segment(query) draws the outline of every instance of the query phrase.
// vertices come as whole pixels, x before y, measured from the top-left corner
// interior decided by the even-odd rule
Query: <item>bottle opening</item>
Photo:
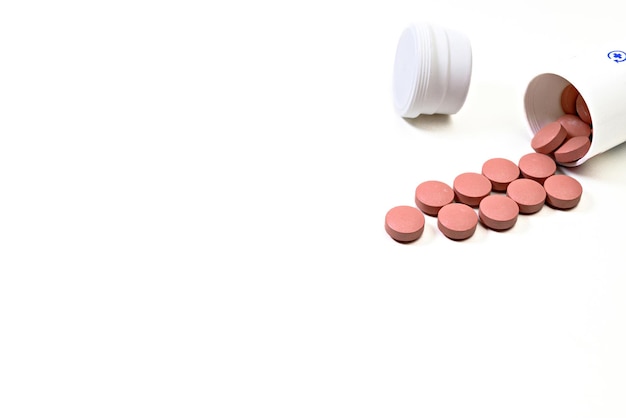
[[[561,104],[561,94],[563,90],[570,82],[564,78],[558,75],[550,73],[546,73],[537,76],[528,85],[524,99],[525,112],[531,129],[533,134],[540,130],[545,125],[554,121],[564,114]]]

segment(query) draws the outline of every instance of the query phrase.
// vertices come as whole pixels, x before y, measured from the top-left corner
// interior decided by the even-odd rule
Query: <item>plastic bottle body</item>
[[[575,166],[580,165],[594,156],[606,151],[626,141],[626,101],[624,97],[626,90],[626,41],[608,46],[602,45],[579,55],[558,62],[544,72],[536,76],[529,82],[524,97],[524,107],[528,123],[533,134],[547,124],[554,121],[565,113],[561,106],[561,93],[568,84],[572,84],[584,99],[588,107],[592,122],[592,136],[591,147],[585,156],[576,162],[564,165]]]

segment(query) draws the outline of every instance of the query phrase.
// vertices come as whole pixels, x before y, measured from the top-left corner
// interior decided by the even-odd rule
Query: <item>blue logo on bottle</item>
[[[619,50],[613,50],[615,51],[611,51],[607,54],[608,58],[618,63],[626,61],[626,52]]]

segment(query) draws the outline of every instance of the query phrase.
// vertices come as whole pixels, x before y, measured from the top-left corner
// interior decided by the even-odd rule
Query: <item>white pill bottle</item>
[[[626,141],[626,42],[619,43],[602,43],[581,53],[554,63],[545,70],[532,78],[528,85],[524,94],[524,109],[528,123],[533,134],[546,125],[564,114],[561,104],[561,93],[568,84],[572,84],[584,99],[591,115],[592,127],[591,146],[586,155],[575,162],[562,165],[569,166],[578,166],[591,158],[612,148]]]

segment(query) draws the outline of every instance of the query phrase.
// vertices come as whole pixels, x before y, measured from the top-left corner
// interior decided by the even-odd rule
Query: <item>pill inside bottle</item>
[[[591,147],[591,140],[586,136],[577,136],[566,140],[554,153],[554,158],[557,163],[572,163],[584,157]]]
[[[564,126],[557,120],[543,126],[534,136],[531,141],[531,146],[536,152],[544,154],[550,154],[556,150],[565,140],[567,136],[567,132]]]
[[[578,136],[588,136],[590,143],[587,152],[575,161],[559,162],[562,166],[577,166],[602,153],[626,141],[626,105],[623,86],[626,86],[626,71],[623,63],[614,59],[615,39],[597,41],[572,55],[560,56],[560,51],[554,51],[551,59],[542,64],[545,68],[530,79],[523,97],[523,101],[527,122],[533,134],[537,133],[546,124],[559,120],[568,132],[567,139]]]

